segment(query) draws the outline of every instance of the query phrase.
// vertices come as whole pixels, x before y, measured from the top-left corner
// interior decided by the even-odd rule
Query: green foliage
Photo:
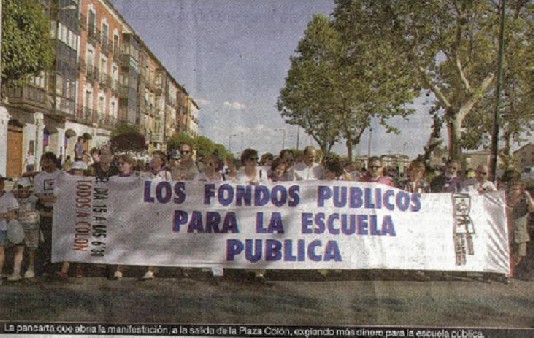
[[[111,137],[116,136],[123,134],[126,134],[139,133],[138,129],[136,126],[125,123],[118,123],[114,128],[111,133]]]
[[[2,0],[2,61],[2,82],[7,86],[16,86],[25,82],[32,76],[37,76],[44,70],[49,69],[52,64],[54,56],[54,50],[49,35],[49,20],[42,5],[36,1]]]
[[[226,149],[224,145],[215,143],[207,137],[203,136],[199,136],[195,138],[184,132],[179,132],[181,133],[177,133],[167,140],[167,151],[178,150],[180,147],[180,145],[186,143],[192,145],[196,149],[196,153],[197,157],[203,157],[208,154],[218,153],[222,160],[231,155]]]
[[[370,126],[371,118],[376,117],[380,123],[393,132],[399,132],[387,123],[388,118],[395,116],[406,116],[413,112],[404,105],[413,99],[415,91],[409,77],[404,75],[389,45],[362,35],[352,36],[352,32],[359,32],[368,28],[360,26],[366,22],[352,21],[341,15],[331,22],[325,15],[316,15],[309,24],[302,39],[299,43],[296,56],[291,57],[291,66],[286,79],[286,85],[280,92],[278,103],[279,110],[288,123],[300,125],[320,146],[323,153],[328,154],[333,144],[342,138],[346,139],[348,155],[352,154],[352,146],[359,143],[362,134]],[[390,75],[391,68],[398,70],[402,74]]]
[[[174,150],[178,150],[181,144],[185,143],[193,145],[195,144],[194,140],[190,135],[185,132],[179,132],[170,137],[167,141],[167,150],[170,151]]]

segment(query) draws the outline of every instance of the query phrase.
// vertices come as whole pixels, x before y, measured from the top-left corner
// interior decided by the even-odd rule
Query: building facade
[[[64,159],[68,156],[73,157],[75,144],[80,138],[86,150],[109,142],[112,131],[119,123],[133,126],[146,138],[147,149],[166,149],[165,140],[176,132],[186,132],[196,136],[198,132],[198,107],[183,87],[172,76],[108,0],[42,0],[43,9],[50,19],[50,36],[54,43],[55,59],[52,68],[35,77],[26,85],[16,88],[5,88],[7,103],[0,110],[0,138],[6,146],[0,149],[0,174],[10,177],[18,177],[23,173],[26,159],[30,154],[38,159],[43,152],[50,151]]]

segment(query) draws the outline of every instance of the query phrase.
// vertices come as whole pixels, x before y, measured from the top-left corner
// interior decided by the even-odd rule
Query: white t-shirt
[[[269,182],[268,181],[267,173],[263,171],[261,167],[256,167],[256,173],[254,177],[252,178],[248,177],[246,173],[245,172],[245,168],[241,168],[237,173],[236,177],[236,181],[237,183],[248,184],[256,184]]]
[[[53,171],[55,172],[50,173],[43,171],[37,174],[34,179],[34,191],[35,195],[42,194],[54,194],[56,185],[59,178],[63,175],[65,175],[65,172],[58,170]],[[54,203],[45,203],[44,205],[47,207],[52,207]]]
[[[18,209],[19,205],[16,199],[11,192],[4,192],[4,193],[0,198],[0,211],[1,213],[5,213],[9,211]],[[0,230],[5,231],[7,231],[7,221],[5,218],[1,218],[3,219],[0,219]]]
[[[310,167],[303,162],[298,162],[293,168],[289,176],[292,180],[301,181],[312,181],[319,180],[323,179],[324,174],[324,170],[323,166],[317,163],[313,163]]]
[[[468,192],[486,192],[497,191],[497,189],[495,185],[490,181],[486,181],[481,184],[478,181],[474,180],[476,181],[471,183],[473,184],[469,184],[465,186],[465,190]]]

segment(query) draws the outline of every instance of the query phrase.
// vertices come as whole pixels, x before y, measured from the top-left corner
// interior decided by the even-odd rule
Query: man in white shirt
[[[483,193],[497,190],[496,186],[490,181],[488,179],[489,170],[487,165],[479,165],[475,172],[475,179],[474,183],[466,186],[465,189],[468,192],[474,192]]]
[[[302,181],[308,181],[321,180],[324,175],[324,170],[323,166],[315,162],[316,156],[316,151],[314,147],[310,145],[304,149],[304,155],[303,162],[296,163],[288,176],[291,180]]]
[[[56,200],[55,189],[58,179],[65,173],[59,170],[56,165],[57,161],[55,154],[51,152],[46,152],[41,156],[40,163],[42,171],[35,176],[34,181],[34,193],[38,200],[38,209],[40,212],[40,228],[44,238],[44,242],[39,247],[37,264],[41,273],[45,272],[52,273],[56,270],[51,266],[52,234],[53,207]]]

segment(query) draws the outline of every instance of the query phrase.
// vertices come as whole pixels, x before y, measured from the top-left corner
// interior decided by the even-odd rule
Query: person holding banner
[[[211,154],[207,154],[203,159],[204,171],[196,174],[194,178],[194,181],[208,182],[212,183],[216,183],[221,182],[225,180],[225,176],[218,171],[217,170],[218,164],[218,160],[216,156]]]
[[[490,181],[488,179],[489,170],[487,165],[479,165],[475,172],[475,181],[471,184],[467,184],[465,188],[466,191],[469,192],[486,193],[485,192],[497,191],[496,186]]]
[[[258,152],[253,149],[247,148],[242,152],[241,156],[241,160],[242,168],[237,172],[236,179],[237,183],[254,184],[259,184],[268,182],[267,173],[262,170],[258,165]]]
[[[171,172],[166,169],[166,156],[164,152],[159,150],[154,150],[151,157],[149,171],[144,172],[141,176],[146,179],[161,180],[171,180],[172,178]],[[146,272],[141,278],[142,281],[149,280],[154,278],[155,268],[154,266],[148,266]]]
[[[109,146],[105,146],[100,149],[99,161],[92,164],[88,169],[88,176],[96,177],[101,179],[115,176],[120,172],[116,166],[113,162],[113,158],[114,156]]]
[[[256,185],[261,184],[268,182],[267,174],[258,166],[258,153],[255,149],[247,148],[241,154],[241,163],[243,167],[237,172],[236,179],[237,183]],[[259,283],[263,284],[266,282],[265,277],[265,269],[254,269],[249,271],[253,273],[255,277],[254,280]]]
[[[193,158],[193,150],[192,145],[187,143],[180,144],[180,152],[181,158],[179,162],[177,167],[172,170],[172,179],[176,181],[193,180],[195,176],[199,171],[197,166]]]
[[[461,168],[460,162],[457,160],[448,160],[443,172],[441,175],[437,176],[430,182],[431,190],[432,192],[441,193],[457,193],[463,191],[462,182],[457,172],[460,172]]]
[[[426,170],[424,162],[417,160],[413,160],[410,164],[407,171],[408,175],[407,179],[399,184],[399,188],[412,193],[430,193],[430,186],[424,179],[425,170]]]
[[[314,147],[310,145],[304,149],[303,158],[303,162],[297,162],[294,166],[292,170],[288,171],[288,176],[290,180],[303,181],[310,181],[321,180],[324,175],[324,170],[323,166],[316,162],[316,151]]]
[[[393,183],[389,177],[383,176],[383,164],[381,159],[376,156],[372,156],[369,160],[368,170],[366,174],[360,178],[360,182],[381,183],[389,186],[393,186]]]
[[[225,175],[220,173],[217,169],[218,169],[219,165],[218,157],[213,154],[207,154],[203,159],[204,171],[195,175],[194,181],[209,183],[220,183],[226,180]],[[213,284],[219,284],[219,280],[223,277],[224,272],[222,267],[212,267],[211,270],[212,280]]]
[[[55,188],[57,182],[64,173],[57,168],[57,159],[55,154],[51,152],[46,152],[41,156],[40,163],[42,171],[35,176],[34,181],[34,193],[38,200],[37,208],[40,212],[40,228],[44,240],[39,247],[38,254],[39,272],[53,274],[55,269],[51,264],[52,236],[53,218],[53,207],[56,201]]]
[[[275,159],[272,163],[271,168],[271,176],[270,178],[272,182],[280,182],[287,181],[287,177],[286,173],[288,169],[288,164],[284,159],[279,157]]]
[[[134,167],[136,163],[136,161],[131,155],[127,154],[123,154],[118,157],[117,166],[118,164],[119,174],[115,177],[123,178],[139,176],[138,172],[134,171]],[[123,276],[123,266],[117,265],[113,274],[113,275],[108,277],[109,279],[114,280],[120,280]]]

